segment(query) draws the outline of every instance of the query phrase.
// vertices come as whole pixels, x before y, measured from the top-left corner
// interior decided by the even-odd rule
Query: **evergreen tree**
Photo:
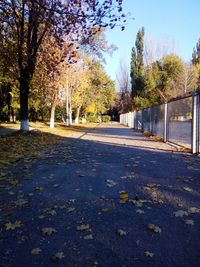
[[[144,28],[142,27],[138,32],[136,38],[135,45],[136,46],[132,48],[131,65],[131,75],[130,73],[131,79],[131,87],[132,95],[133,97],[140,96],[144,90],[145,85],[144,84],[143,74],[144,66],[143,56],[144,48]]]
[[[137,75],[137,59],[135,47],[132,48],[131,64],[131,71],[130,75],[131,79],[131,85],[132,97],[133,95],[133,91],[135,87],[135,79]]]
[[[200,62],[200,39],[199,39],[196,45],[196,48],[193,49],[192,60],[193,65],[199,64]]]
[[[142,27],[142,29],[138,31],[135,44],[137,53],[137,62],[136,60],[138,70],[138,74],[141,75],[142,75],[143,70],[144,66],[143,58],[144,46],[144,27]]]

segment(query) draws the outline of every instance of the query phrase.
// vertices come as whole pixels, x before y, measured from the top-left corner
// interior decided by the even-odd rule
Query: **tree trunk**
[[[76,110],[75,120],[75,124],[79,124],[79,118],[80,112],[80,108],[79,106]]]
[[[70,93],[69,106],[69,124],[72,125],[72,113],[71,100],[71,91]]]
[[[82,124],[85,124],[87,122],[86,119],[86,115],[85,113],[82,117]]]
[[[54,104],[52,104],[51,109],[50,123],[50,128],[54,128],[54,124],[55,112],[56,105]]]
[[[21,79],[20,80],[20,129],[24,131],[29,131],[29,127],[28,112],[28,104],[29,86],[30,84],[28,80],[29,79],[23,78]]]

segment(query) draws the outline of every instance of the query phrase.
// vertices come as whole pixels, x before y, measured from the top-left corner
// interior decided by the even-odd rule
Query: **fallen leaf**
[[[9,222],[5,224],[6,230],[15,230],[17,228],[21,227],[23,225],[20,220],[16,220],[14,223],[10,222]]]
[[[147,229],[150,231],[157,233],[161,233],[162,232],[161,228],[153,224],[148,224]]]
[[[116,185],[117,183],[112,180],[108,179],[107,181],[106,179],[107,185],[108,187],[112,187]]]
[[[49,236],[55,233],[57,233],[57,230],[53,228],[49,227],[44,227],[46,228],[42,228],[41,231],[42,235],[47,236],[45,235]]]
[[[19,184],[19,180],[17,179],[13,179],[12,181],[11,179],[9,183],[14,186],[17,186]]]
[[[94,239],[92,235],[92,234],[88,235],[87,235],[83,237],[85,240],[93,240]]]
[[[51,187],[57,188],[61,185],[59,184],[55,184]]]
[[[121,236],[126,236],[127,235],[126,231],[122,230],[123,229],[118,229],[117,232],[118,235]]]
[[[51,210],[47,211],[47,213],[48,214],[52,216],[56,215],[58,213],[54,210]]]
[[[185,220],[185,224],[190,225],[194,225],[194,221],[192,220]]]
[[[102,208],[102,212],[108,212],[109,210],[109,208]]]
[[[143,206],[143,202],[140,200],[136,201],[135,200],[135,205],[138,207],[142,207]]]
[[[188,187],[183,187],[184,191],[188,192],[192,192],[192,189]]]
[[[188,213],[186,211],[182,210],[177,210],[179,211],[174,212],[175,217],[179,217],[188,216]]]
[[[31,250],[31,254],[36,255],[40,254],[42,251],[40,248],[34,248]]]
[[[120,200],[124,201],[128,201],[129,197],[127,192],[125,191],[120,191],[119,193],[120,195],[119,196]]]
[[[44,219],[46,217],[43,215],[38,216],[39,219]]]
[[[52,258],[55,260],[60,260],[64,258],[65,257],[63,252],[57,252],[57,254],[56,252]]]
[[[77,225],[77,230],[80,231],[85,231],[90,229],[90,225],[88,224],[82,224],[78,226]]]
[[[154,255],[154,253],[147,251],[145,251],[144,254],[145,256],[150,257],[152,258]]]
[[[17,204],[16,205],[21,207],[22,206],[26,205],[28,202],[27,200],[23,199],[19,199],[13,203]]]
[[[156,226],[155,227],[154,232],[159,233],[163,232],[162,231],[160,227]]]
[[[192,208],[189,208],[188,212],[192,214],[199,213],[200,211],[200,209],[195,207],[190,207]]]
[[[67,212],[70,213],[76,210],[74,209],[76,208],[70,207],[68,209],[67,207]]]
[[[150,187],[156,187],[158,185],[154,183],[148,183],[147,186]]]
[[[140,214],[144,214],[146,212],[142,211],[144,210],[138,209],[135,211]]]
[[[37,191],[41,191],[45,188],[41,186],[40,186],[36,186],[34,189]]]
[[[200,171],[200,169],[192,166],[191,166],[186,167],[190,170]]]

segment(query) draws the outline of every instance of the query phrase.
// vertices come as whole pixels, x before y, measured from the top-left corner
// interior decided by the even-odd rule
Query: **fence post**
[[[168,105],[167,101],[164,105],[164,142],[167,142],[168,136],[167,132],[168,134],[168,125],[169,127],[168,122]]]
[[[144,109],[142,109],[141,114],[141,131],[144,132],[144,122],[145,118],[144,113]]]
[[[198,93],[194,93],[192,97],[192,130],[192,153],[195,154],[199,152],[199,118],[199,107],[200,101],[199,97],[200,95]]]
[[[133,124],[133,128],[136,129],[136,111],[134,111],[134,116],[133,121],[134,119]]]
[[[134,128],[137,129],[138,129],[138,111],[135,111],[135,116],[134,120],[135,118],[134,124]]]
[[[130,112],[130,127],[133,128],[133,112]]]
[[[153,111],[153,107],[150,107],[149,110],[149,114],[150,118],[149,123],[149,129],[151,136],[153,133],[153,118],[154,118],[153,114],[154,116]]]

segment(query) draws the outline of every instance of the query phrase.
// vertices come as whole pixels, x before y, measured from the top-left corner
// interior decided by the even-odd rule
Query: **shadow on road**
[[[199,266],[199,231],[200,213],[188,213],[191,207],[199,207],[200,203],[199,180],[199,158],[187,154],[155,149],[106,142],[99,140],[94,141],[90,140],[92,134],[109,135],[114,135],[114,128],[108,132],[97,128],[78,139],[68,138],[63,138],[61,143],[45,149],[43,156],[39,158],[25,159],[17,162],[13,165],[2,167],[5,179],[1,180],[0,194],[2,218],[0,222],[1,232],[0,249],[3,266],[55,266],[55,262],[60,266],[110,266],[114,267],[137,266],[191,266],[195,267]],[[123,190],[128,191],[129,201],[125,203],[120,203],[118,193]],[[6,230],[5,223],[21,221],[21,226],[11,230]],[[43,236],[40,230],[45,227],[50,227],[56,230],[54,234]],[[160,227],[161,233],[150,232],[147,228],[149,223]],[[189,215],[176,218],[174,213],[179,210],[183,210]],[[64,257],[53,261],[52,256],[57,252],[63,252]],[[89,224],[89,228],[82,231],[77,231],[77,226]],[[127,129],[120,129],[122,136],[129,136]],[[14,186],[10,183],[11,179],[18,179],[20,183]],[[30,252],[35,248],[40,248],[41,252],[36,255]],[[153,253],[153,257],[144,256],[145,251]],[[120,236],[117,230],[123,230],[125,234]],[[194,225],[186,224],[187,220],[193,221]]]

